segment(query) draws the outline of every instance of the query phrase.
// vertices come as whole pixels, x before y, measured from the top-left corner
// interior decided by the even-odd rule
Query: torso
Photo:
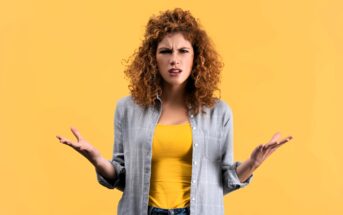
[[[187,107],[180,107],[176,108],[174,107],[170,107],[167,105],[163,105],[162,110],[162,112],[158,122],[158,124],[168,125],[183,124],[184,124],[188,122],[188,118]]]

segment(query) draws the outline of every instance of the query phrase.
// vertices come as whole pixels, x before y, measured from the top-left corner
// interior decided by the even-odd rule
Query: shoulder
[[[212,111],[220,115],[227,115],[227,117],[230,117],[232,114],[232,109],[230,105],[228,103],[221,99],[218,99],[215,104],[214,107],[209,111]]]
[[[218,99],[216,102],[215,106],[212,108],[210,112],[211,112],[210,115],[216,116],[217,120],[219,120],[221,124],[223,124],[224,128],[227,124],[228,126],[228,122],[232,122],[233,120],[233,115],[231,106],[228,103],[221,99]]]
[[[130,113],[135,112],[139,113],[138,112],[144,111],[144,108],[143,108],[139,105],[136,103],[131,95],[126,95],[128,96],[121,97],[118,101],[117,99],[116,105],[116,109],[120,110],[119,111],[124,113],[128,112]]]
[[[208,123],[212,125],[208,127],[215,127],[220,124],[223,128],[231,123],[228,122],[232,122],[233,117],[232,116],[232,109],[230,105],[228,103],[221,99],[217,99],[215,103],[212,107],[207,107],[203,110],[205,110],[205,114],[201,118],[200,116],[200,120],[203,120],[205,124]]]
[[[122,121],[125,116],[129,111],[130,113],[130,109],[134,107],[133,101],[130,95],[119,98],[115,103],[114,111],[115,117],[115,121]]]
[[[117,108],[124,108],[126,106],[130,106],[134,104],[132,103],[134,103],[131,95],[127,95],[127,96],[122,97],[118,100],[117,100],[116,104]]]

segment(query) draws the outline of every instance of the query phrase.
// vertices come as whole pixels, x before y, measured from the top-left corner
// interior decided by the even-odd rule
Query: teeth
[[[178,73],[182,71],[180,70],[174,69],[169,71],[172,73]]]

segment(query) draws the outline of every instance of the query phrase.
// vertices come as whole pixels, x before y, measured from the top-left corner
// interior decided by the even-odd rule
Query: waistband
[[[182,208],[166,209],[154,207],[149,205],[148,208],[148,215],[158,215],[162,214],[169,215],[189,215],[190,213],[190,208],[188,207]]]

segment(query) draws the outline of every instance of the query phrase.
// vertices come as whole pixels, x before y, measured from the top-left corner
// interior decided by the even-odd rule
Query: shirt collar
[[[160,101],[161,105],[162,104],[162,100],[160,96],[158,95],[156,95],[156,99]],[[191,104],[188,104],[187,106],[189,110],[192,108]]]

